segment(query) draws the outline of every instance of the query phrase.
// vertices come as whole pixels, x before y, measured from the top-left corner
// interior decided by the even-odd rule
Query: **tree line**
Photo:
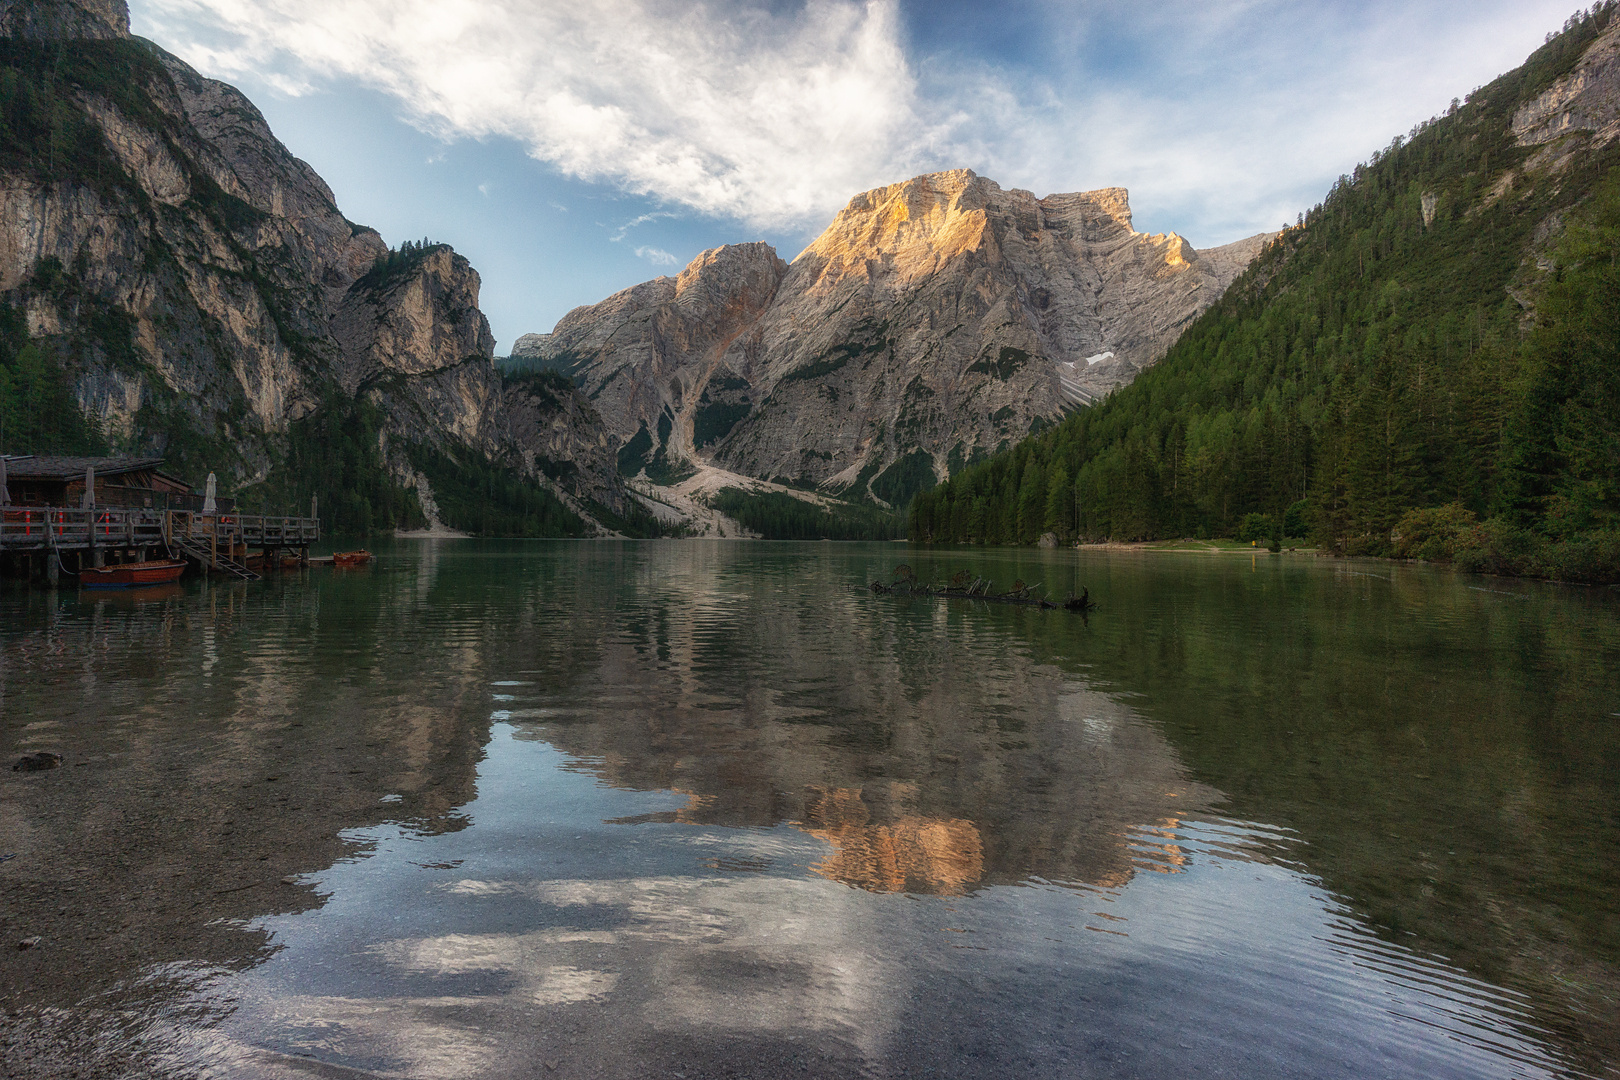
[[[1342,553],[1453,559],[1475,568],[1596,580],[1620,575],[1620,271],[1620,148],[1571,144],[1557,168],[1529,161],[1539,148],[1517,146],[1509,123],[1515,110],[1568,72],[1614,17],[1614,3],[1580,13],[1526,63],[1387,147],[1334,185],[1325,200],[1280,235],[1156,365],[1100,403],[919,495],[909,509],[909,535],[922,541],[1031,543],[1048,531],[1065,540],[1304,535]]]
[[[795,540],[886,540],[903,538],[905,525],[901,518],[870,505],[838,502],[824,507],[781,492],[748,492],[728,486],[710,496],[711,505],[749,530],[766,539]]]

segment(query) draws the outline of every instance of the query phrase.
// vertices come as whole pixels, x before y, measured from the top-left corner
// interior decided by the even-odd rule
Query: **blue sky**
[[[243,88],[281,139],[329,182],[347,216],[377,228],[391,244],[424,236],[453,244],[483,275],[482,304],[504,354],[519,333],[548,330],[566,310],[681,266],[706,247],[764,238],[790,260],[856,192],[936,169],[962,167],[1035,194],[1128,186],[1138,230],[1179,233],[1204,248],[1277,227],[1319,200],[1336,177],[1409,128],[1521,61],[1575,9],[1564,0],[1371,0],[1337,3],[1290,0],[1044,0],[1002,4],[933,0],[131,0],[132,27],[203,71]]]

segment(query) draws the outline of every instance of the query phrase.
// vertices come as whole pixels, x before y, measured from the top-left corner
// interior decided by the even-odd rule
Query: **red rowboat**
[[[358,566],[367,564],[371,558],[371,553],[364,549],[354,551],[334,553],[333,560],[335,566]]]
[[[149,561],[141,563],[129,563],[99,568],[87,568],[80,571],[79,578],[80,587],[86,589],[111,589],[134,588],[177,582],[187,565],[182,561]]]

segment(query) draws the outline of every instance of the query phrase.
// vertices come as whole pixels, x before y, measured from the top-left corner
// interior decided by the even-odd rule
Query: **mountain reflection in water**
[[[899,814],[891,824],[875,824],[858,788],[816,792],[809,803],[807,833],[831,844],[833,852],[809,869],[833,880],[877,892],[914,892],[958,894],[982,879],[984,872],[983,840],[973,822],[962,819],[931,819],[912,814]],[[915,798],[915,785],[903,785],[913,790],[900,793]]]
[[[1613,1075],[1616,1059],[1617,804],[1617,632],[1601,601],[1538,585],[1505,599],[1444,574],[1322,561],[922,550],[893,545],[448,543],[395,547],[367,576],[299,575],[259,587],[198,590],[140,605],[0,593],[0,687],[5,751],[62,748],[75,768],[4,780],[0,825],[20,857],[0,865],[9,926],[48,938],[3,975],[10,1037],[122,1073],[264,1076],[907,1076],[1440,1076]],[[960,567],[1092,593],[1097,616],[869,596],[858,588],[902,560],[933,578]],[[57,909],[67,895],[133,923],[100,937]]]

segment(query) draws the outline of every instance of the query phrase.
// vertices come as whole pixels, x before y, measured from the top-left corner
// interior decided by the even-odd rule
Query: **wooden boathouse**
[[[309,545],[319,539],[318,517],[302,517],[237,514],[234,499],[213,497],[212,490],[200,496],[186,482],[163,472],[161,458],[99,458],[26,455],[0,457],[0,572],[57,582],[61,573],[157,558],[185,559],[208,571],[254,581],[260,576],[248,563],[274,569],[288,556],[307,564]]]

